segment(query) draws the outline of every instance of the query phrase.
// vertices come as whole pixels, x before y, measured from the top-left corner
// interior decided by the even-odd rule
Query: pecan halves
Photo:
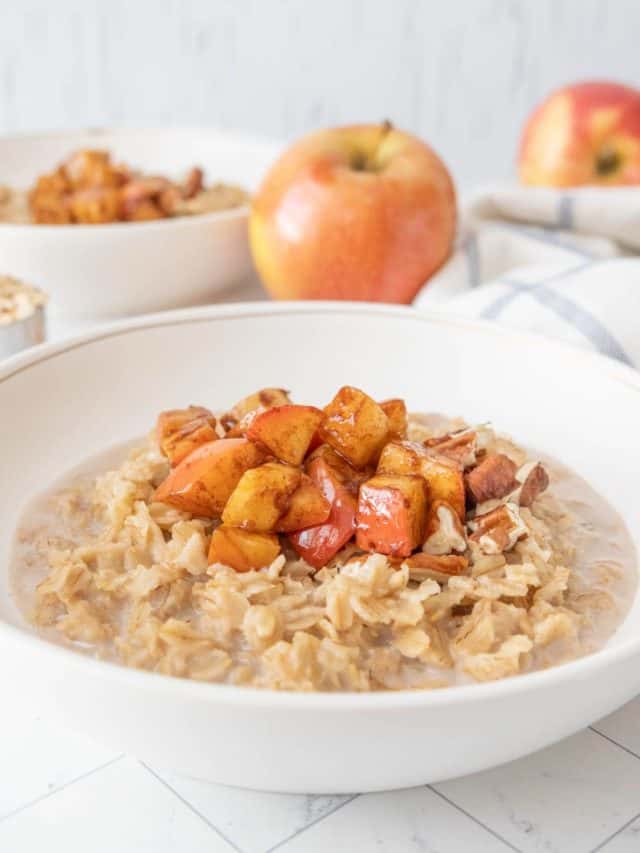
[[[467,558],[460,555],[433,555],[419,552],[411,556],[404,560],[404,564],[408,566],[411,573],[417,573],[434,574],[448,576],[455,576],[463,574],[467,570],[469,563]]]
[[[503,454],[487,454],[479,465],[470,471],[465,477],[467,492],[473,503],[479,504],[489,500],[503,498],[520,485],[516,479],[517,466],[509,457]]]
[[[529,507],[533,502],[549,485],[549,477],[547,472],[543,465],[538,462],[524,464],[518,471],[516,475],[518,482],[522,484],[518,492],[518,502],[521,507]]]
[[[460,431],[426,439],[424,443],[425,447],[433,450],[459,464],[463,469],[476,465],[478,444],[476,431],[472,429],[465,429]]]
[[[500,554],[513,548],[518,540],[525,538],[528,534],[528,530],[521,517],[515,504],[505,503],[492,510],[469,521],[468,526],[471,532],[470,541],[476,544],[484,554]]]
[[[428,510],[424,544],[422,549],[424,553],[436,556],[450,554],[455,551],[463,553],[466,549],[466,538],[464,528],[455,509],[444,500],[435,500]]]

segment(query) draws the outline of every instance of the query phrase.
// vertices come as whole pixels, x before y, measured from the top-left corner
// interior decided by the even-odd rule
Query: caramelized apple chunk
[[[373,466],[368,466],[362,469],[355,468],[327,444],[322,444],[309,455],[306,465],[308,470],[310,464],[317,459],[323,459],[332,470],[336,474],[343,485],[353,494],[357,497],[359,487],[361,483],[373,476],[375,470]]]
[[[424,446],[416,442],[402,441],[404,442],[391,442],[385,446],[380,457],[377,470],[379,474],[421,475],[428,484],[430,500],[434,502],[440,500],[446,502],[454,508],[462,522],[465,517],[465,489],[462,471],[453,461],[429,452]]]
[[[232,412],[238,421],[251,411],[269,409],[274,407],[287,405],[291,402],[287,391],[280,388],[265,388],[256,392],[241,400],[233,407]]]
[[[406,405],[403,399],[395,398],[380,402],[380,407],[387,416],[389,423],[389,432],[386,440],[403,440],[407,438],[408,420],[408,415]]]
[[[291,497],[300,484],[302,475],[298,468],[278,463],[267,463],[245,471],[228,500],[222,515],[223,524],[258,532],[271,532],[275,530],[278,521],[288,510]]]
[[[297,531],[322,524],[327,521],[331,510],[331,504],[311,478],[303,474],[299,485],[295,492],[291,495],[288,508],[284,515],[279,520],[276,527],[277,532],[288,533]]]
[[[265,453],[246,439],[225,439],[210,442],[199,447],[174,468],[156,491],[155,500],[166,503],[179,509],[199,516],[215,518],[220,516],[228,500],[245,471],[262,464],[265,460]]]
[[[320,437],[357,468],[361,468],[376,460],[389,432],[389,419],[379,404],[361,390],[350,386],[344,386],[338,392],[331,402],[324,408],[325,417],[320,429]]]
[[[156,428],[156,436],[162,452],[167,456],[173,468],[190,453],[201,445],[217,439],[216,426],[216,420],[212,413],[206,408],[197,406],[191,406],[185,409],[171,410],[161,413],[158,418]]]
[[[311,442],[323,418],[322,411],[312,406],[292,405],[271,407],[253,418],[246,431],[248,438],[264,447],[281,461],[293,465],[301,465]]]
[[[330,512],[326,521],[290,535],[290,540],[297,553],[310,565],[317,569],[324,567],[352,537],[356,526],[356,502],[353,496],[341,482],[339,478],[323,458],[316,458],[308,464],[307,469],[310,477],[326,499],[330,506]]]
[[[415,548],[423,543],[427,503],[427,488],[423,477],[415,475],[377,475],[360,486],[357,515],[356,543],[361,549],[399,557],[409,556]]]
[[[209,565],[221,564],[229,567],[239,572],[244,572],[269,566],[276,558],[280,552],[280,544],[277,535],[254,532],[222,525],[214,530],[211,539],[208,557]]]

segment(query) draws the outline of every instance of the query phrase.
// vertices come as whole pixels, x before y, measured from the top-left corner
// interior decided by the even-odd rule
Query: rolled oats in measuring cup
[[[45,293],[36,287],[24,283],[10,276],[0,275],[0,359],[8,357],[24,349],[44,341],[45,337],[45,312],[47,297]]]

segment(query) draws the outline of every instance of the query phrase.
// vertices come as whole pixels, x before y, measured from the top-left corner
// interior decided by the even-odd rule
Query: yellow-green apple
[[[426,143],[385,123],[334,128],[310,134],[290,147],[271,168],[253,201],[249,229],[253,257],[264,284],[274,297],[284,299],[344,299],[408,303],[450,253],[455,233],[456,205],[454,185],[444,163]]]
[[[555,92],[536,109],[529,119],[520,144],[519,169],[521,181],[529,185],[567,187],[590,184],[613,185],[640,184],[640,91],[630,87],[610,82],[583,82],[563,88]]]

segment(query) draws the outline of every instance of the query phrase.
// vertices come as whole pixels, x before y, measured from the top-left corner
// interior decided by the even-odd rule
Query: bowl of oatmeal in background
[[[419,784],[475,771],[516,758],[570,734],[614,709],[640,690],[640,604],[636,584],[640,499],[634,476],[640,464],[637,428],[640,381],[634,372],[606,359],[521,333],[389,307],[319,304],[242,305],[192,310],[122,323],[75,341],[16,358],[0,372],[0,407],[12,406],[12,418],[0,421],[0,511],[4,526],[0,542],[0,644],[6,676],[16,687],[9,697],[143,758],[197,777],[248,787],[305,792],[377,790]],[[183,612],[168,626],[149,623],[159,664],[132,657],[117,662],[87,634],[74,649],[34,628],[21,609],[9,576],[16,531],[30,501],[91,457],[102,472],[123,466],[125,444],[142,446],[158,411],[200,404],[223,411],[254,389],[286,386],[295,402],[324,406],[345,381],[370,393],[373,399],[403,398],[412,412],[445,412],[477,425],[489,421],[517,444],[489,436],[488,453],[504,452],[518,460],[550,457],[579,474],[570,505],[588,533],[596,530],[615,563],[617,524],[626,525],[625,548],[632,562],[628,585],[618,588],[616,570],[601,572],[594,593],[620,595],[618,622],[578,659],[549,660],[540,671],[494,672],[484,681],[486,657],[474,659],[474,679],[452,684],[392,683],[375,671],[373,689],[362,681],[333,690],[246,681],[221,679],[185,668],[179,649],[168,661],[163,647]],[[141,488],[136,517],[125,521],[142,535],[124,566],[122,542],[109,539],[101,589],[144,583],[161,567],[148,566],[143,551],[155,548],[166,570],[166,539],[188,543],[199,524],[200,545],[192,543],[191,560],[211,534],[200,521],[154,517],[166,534],[160,536],[149,519],[156,511],[144,496],[166,479],[168,469],[152,445],[146,459],[110,478],[108,488],[120,494]],[[362,571],[380,578],[380,591],[355,613],[366,632],[388,602],[389,583],[408,608],[446,592],[447,577],[410,578],[408,570],[375,564],[363,569],[347,559],[343,571],[347,587]],[[523,634],[546,643],[536,610],[520,599],[523,570],[516,559],[482,568],[473,557],[472,564],[517,585],[508,589],[475,579],[463,567],[464,596],[446,605],[461,608],[455,618],[466,618],[464,598],[476,583],[508,613],[527,611],[532,624],[518,624],[519,648],[503,649],[506,657],[526,652]],[[231,571],[218,570],[218,582],[207,593],[206,563],[193,569],[201,602],[206,591],[221,627],[251,592],[240,590]],[[87,553],[64,571],[72,604],[83,606]],[[545,589],[538,603],[553,604],[555,623],[573,621],[572,602],[561,605],[553,589]],[[310,611],[305,574],[284,581],[285,591]],[[411,659],[424,636],[392,637],[403,657]],[[562,519],[545,499],[531,510],[540,518]],[[300,643],[287,665],[304,669],[309,650]],[[183,623],[174,635],[188,658],[192,639]],[[278,566],[256,572],[256,582],[277,584]],[[563,479],[550,462],[551,494]],[[520,494],[521,518],[536,527]],[[60,590],[61,577],[51,578],[48,593]],[[346,643],[337,623],[333,643]],[[493,640],[475,637],[475,651]],[[533,596],[545,586],[530,579]],[[469,625],[470,632],[487,630],[485,624]],[[592,489],[611,507],[594,502]],[[552,558],[529,553],[528,561]],[[409,569],[426,567],[421,558]],[[460,580],[449,589],[460,594]]]
[[[210,303],[224,290],[252,275],[253,270],[246,233],[248,207],[227,186],[252,192],[280,148],[274,143],[210,129],[167,128],[163,129],[107,129],[18,135],[0,138],[0,261],[4,271],[36,284],[50,294],[49,320],[53,333],[103,321],[147,312]],[[156,220],[122,221],[99,225],[35,223],[26,196],[39,177],[53,172],[75,152],[87,150],[107,150],[115,163],[123,163],[147,175],[160,175],[179,182],[194,165],[203,169],[207,185],[214,188],[199,200],[213,211],[201,213],[194,206],[195,199],[183,205],[181,215]]]

